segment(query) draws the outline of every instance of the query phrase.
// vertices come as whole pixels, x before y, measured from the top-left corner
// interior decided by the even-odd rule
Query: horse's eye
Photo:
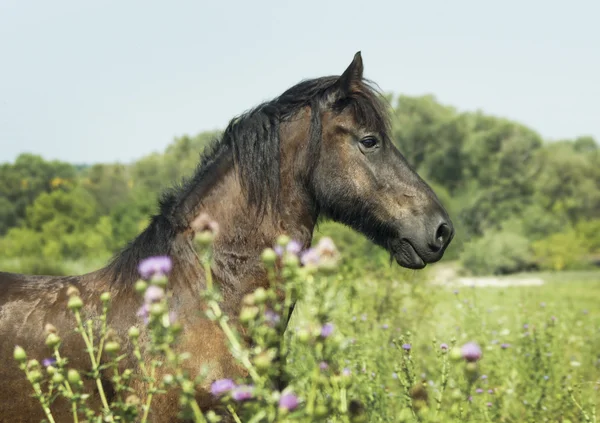
[[[373,147],[377,146],[377,140],[373,137],[368,137],[364,138],[360,141],[362,145],[366,148],[375,148]]]

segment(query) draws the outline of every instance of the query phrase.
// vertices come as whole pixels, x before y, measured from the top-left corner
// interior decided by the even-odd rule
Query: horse
[[[329,219],[349,226],[388,251],[399,266],[418,270],[441,259],[454,234],[453,224],[447,212],[431,188],[410,165],[391,141],[389,104],[374,83],[363,77],[363,60],[359,51],[342,74],[303,80],[276,97],[232,119],[220,137],[205,149],[194,175],[162,193],[157,210],[144,230],[99,270],[77,276],[55,277],[0,273],[0,421],[13,423],[39,421],[44,417],[38,402],[31,396],[33,389],[12,357],[15,344],[24,347],[30,358],[44,359],[52,351],[44,345],[44,324],[52,323],[61,334],[61,353],[69,358],[69,368],[90,369],[80,335],[73,332],[74,320],[67,306],[69,286],[77,287],[85,304],[83,311],[91,316],[99,314],[99,293],[109,292],[112,300],[108,323],[121,339],[127,339],[126,332],[133,325],[142,326],[136,314],[141,301],[134,289],[140,261],[150,256],[170,256],[172,263],[168,289],[172,297],[170,306],[184,326],[179,349],[193,353],[186,364],[188,370],[198,372],[202,365],[211,363],[206,384],[197,388],[197,400],[204,410],[216,406],[210,391],[210,381],[243,376],[244,372],[229,352],[226,338],[217,324],[201,316],[202,301],[200,295],[206,288],[205,274],[194,246],[194,220],[203,213],[212,216],[220,228],[214,240],[212,274],[222,297],[222,309],[232,317],[239,314],[244,296],[270,283],[260,255],[266,247],[272,247],[280,235],[285,234],[308,249],[318,219]],[[177,392],[170,391],[153,399],[151,422],[176,422],[178,410]],[[71,421],[70,405],[57,400],[51,409],[57,421]],[[110,403],[114,392],[107,374],[102,381]],[[121,362],[125,367],[135,368],[134,357],[128,356]],[[141,381],[135,392],[144,400],[145,386]],[[92,395],[89,404],[99,408],[98,395]],[[95,393],[93,381],[87,381],[87,392]]]

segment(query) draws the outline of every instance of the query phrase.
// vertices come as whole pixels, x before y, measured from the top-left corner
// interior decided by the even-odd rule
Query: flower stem
[[[80,330],[83,339],[87,347],[88,352],[91,361],[93,373],[101,400],[106,413],[110,416],[110,412],[111,413],[101,381],[99,377],[98,366],[94,355],[93,346],[84,328],[79,311],[80,310],[75,310],[74,312],[78,327]]]

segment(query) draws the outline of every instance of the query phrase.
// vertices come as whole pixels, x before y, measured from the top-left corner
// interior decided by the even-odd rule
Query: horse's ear
[[[359,84],[363,77],[363,63],[361,53],[360,51],[355,54],[352,62],[340,77],[337,83],[339,87],[344,93],[348,93],[352,92],[355,87]]]

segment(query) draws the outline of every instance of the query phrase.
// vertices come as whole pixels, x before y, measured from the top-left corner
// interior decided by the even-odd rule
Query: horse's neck
[[[234,173],[230,171],[210,191],[202,200],[196,213],[206,213],[219,224],[219,232],[213,247],[213,273],[222,290],[225,306],[231,313],[238,310],[244,295],[251,292],[259,286],[266,286],[268,281],[259,257],[266,247],[273,247],[278,236],[284,234],[297,241],[305,247],[309,247],[316,220],[313,209],[299,186],[288,181],[289,175],[282,175],[281,207],[278,213],[271,212],[262,218],[254,218],[256,213],[252,206],[248,205],[246,198]]]

